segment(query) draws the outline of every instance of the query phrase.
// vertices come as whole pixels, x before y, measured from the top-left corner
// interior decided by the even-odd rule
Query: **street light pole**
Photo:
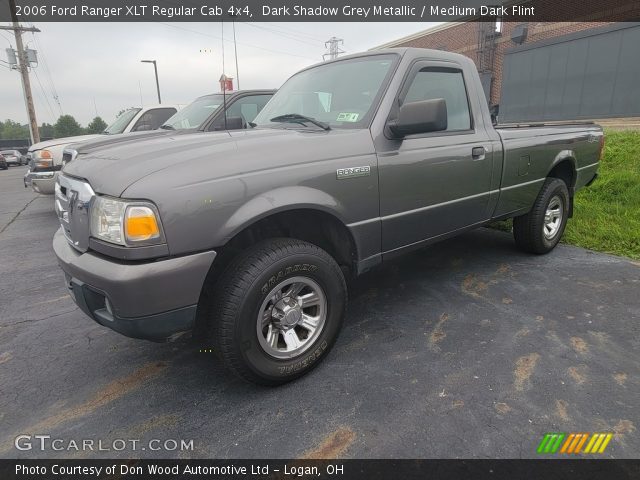
[[[141,60],[141,63],[152,63],[154,67],[156,84],[157,88],[158,103],[161,104],[161,99],[159,83],[157,67],[157,63],[156,60]]]

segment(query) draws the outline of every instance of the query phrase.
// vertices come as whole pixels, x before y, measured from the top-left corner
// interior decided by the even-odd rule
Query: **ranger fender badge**
[[[367,166],[350,167],[338,169],[336,170],[337,179],[343,179],[364,176],[369,176],[371,172],[371,168],[368,164]]]

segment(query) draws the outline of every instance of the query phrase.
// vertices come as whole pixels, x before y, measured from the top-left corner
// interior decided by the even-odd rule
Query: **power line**
[[[237,42],[238,44],[257,49],[274,53],[282,54],[305,59],[306,60],[316,61],[316,59],[294,54],[284,51],[279,51],[258,46],[242,42]],[[223,39],[219,36],[218,36],[194,30],[179,26],[161,22],[157,22],[157,23],[173,28],[181,30],[220,40]]]
[[[6,36],[2,33],[0,33],[1,38],[2,37],[9,42],[9,45],[12,46],[12,44],[10,38]]]
[[[44,67],[47,82],[53,99],[57,105],[60,112],[60,116],[64,114],[54,81],[49,68],[44,49],[40,44],[36,36],[32,33],[37,49],[40,51],[40,56],[41,56]],[[34,25],[30,22],[31,26]]]
[[[287,26],[285,26],[278,24],[263,22],[265,25],[269,25],[276,28],[286,31],[287,30],[296,34],[303,36],[305,36],[311,39],[322,43],[324,41],[322,37],[308,34],[308,33],[293,29]]]
[[[259,25],[247,22],[240,22],[245,25],[270,32],[273,34],[292,40],[307,44],[308,45],[318,46],[323,42],[319,41],[314,42],[304,39],[298,38],[290,34],[280,32],[276,30],[272,29]]]
[[[32,69],[33,72],[35,76],[40,87],[41,92],[43,97],[47,104],[49,110],[51,114],[51,118],[55,120],[55,113],[54,113],[50,103],[47,95],[40,80],[36,70]]]

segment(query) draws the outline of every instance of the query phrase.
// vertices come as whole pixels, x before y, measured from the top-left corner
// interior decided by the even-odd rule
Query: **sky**
[[[218,79],[222,73],[222,23],[106,23],[40,23],[35,25],[42,32],[25,34],[24,39],[27,47],[38,51],[38,64],[30,74],[38,124],[55,122],[61,113],[73,115],[85,127],[96,114],[110,124],[119,111],[125,108],[158,104],[153,65],[139,62],[144,59],[157,60],[162,103],[185,105],[200,95],[219,91]],[[301,68],[319,62],[326,51],[324,42],[333,36],[345,40],[341,48],[348,53],[356,53],[431,27],[435,23],[243,23],[235,24],[240,88],[277,88],[290,76]],[[6,68],[5,49],[16,44],[11,32],[0,30],[0,120],[12,119],[26,124],[27,119],[19,72]],[[236,78],[232,24],[224,23],[225,74]]]

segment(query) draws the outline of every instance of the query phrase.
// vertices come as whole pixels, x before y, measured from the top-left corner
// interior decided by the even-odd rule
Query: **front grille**
[[[55,191],[55,209],[65,236],[70,244],[79,251],[84,252],[88,249],[88,245],[90,233],[90,225],[89,220],[91,201],[95,195],[90,185],[86,182],[61,174],[59,174]]]

